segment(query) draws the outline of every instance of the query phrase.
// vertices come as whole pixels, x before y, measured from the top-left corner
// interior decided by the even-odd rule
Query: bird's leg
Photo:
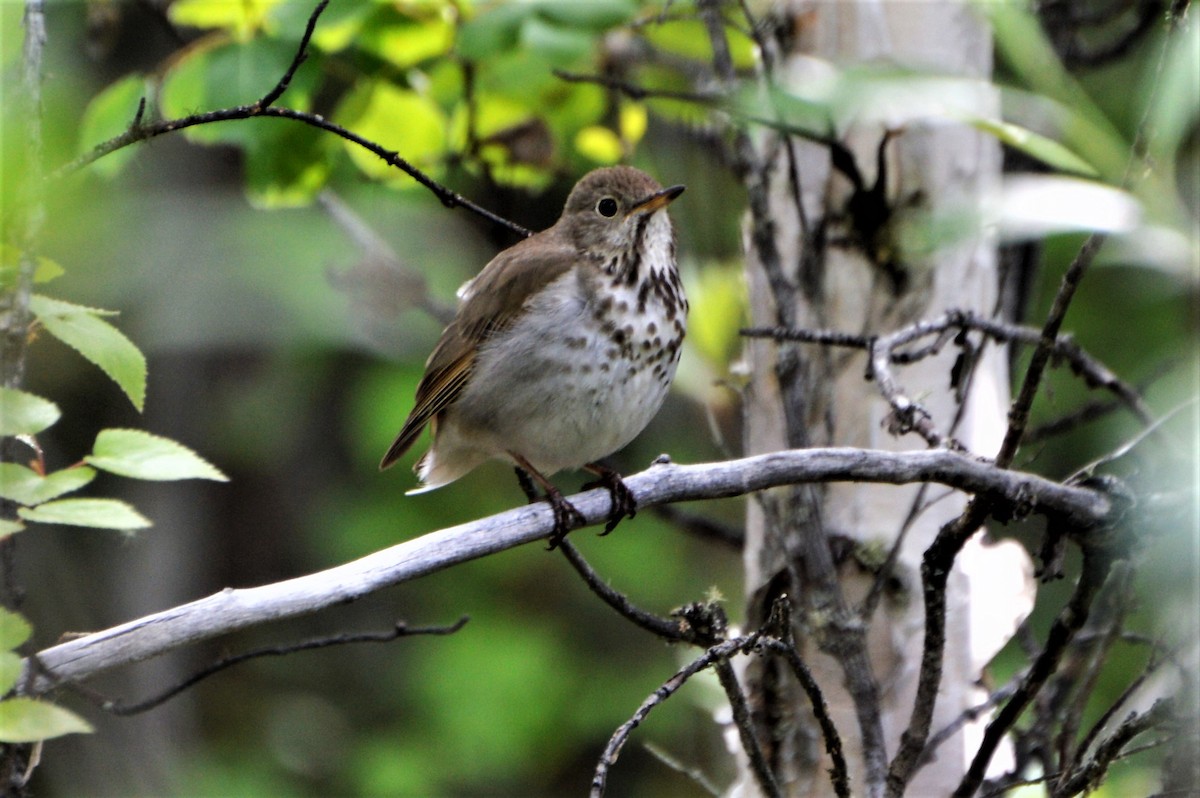
[[[521,488],[530,504],[540,500],[541,498],[537,491],[529,472],[518,466],[514,466],[514,470]]]
[[[548,550],[555,549],[571,529],[585,525],[587,520],[578,510],[565,499],[560,491],[522,456],[510,450],[509,454],[517,465],[517,475],[523,489],[532,502],[536,496],[532,482],[536,482],[545,493],[545,499],[550,505],[554,513],[555,525],[548,544]]]
[[[636,515],[637,507],[636,499],[618,472],[613,469],[598,463],[591,463],[584,466],[585,469],[598,476],[597,480],[584,484],[583,489],[602,487],[606,488],[610,493],[611,507],[608,519],[604,530],[600,535],[608,535],[624,517],[632,518]]]

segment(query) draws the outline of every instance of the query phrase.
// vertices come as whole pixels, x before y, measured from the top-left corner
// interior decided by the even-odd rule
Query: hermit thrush
[[[637,510],[633,497],[616,472],[595,462],[627,445],[655,416],[674,376],[685,331],[688,306],[676,266],[674,232],[664,208],[684,191],[683,185],[664,189],[653,179],[635,168],[620,166],[594,170],[576,184],[557,223],[500,253],[460,290],[458,312],[433,349],[416,392],[415,406],[380,465],[387,469],[411,447],[426,424],[432,425],[433,443],[414,468],[423,484],[409,493],[428,491],[456,480],[490,458],[514,463],[530,501],[537,497],[524,471],[541,485],[555,513],[554,547],[571,528],[584,523],[581,515],[546,478],[559,470],[585,468],[598,476],[613,498],[607,531]]]

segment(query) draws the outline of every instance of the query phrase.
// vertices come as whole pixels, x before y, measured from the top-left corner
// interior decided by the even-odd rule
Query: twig
[[[1095,787],[1104,776],[1109,766],[1120,754],[1123,747],[1135,737],[1157,726],[1169,717],[1169,702],[1160,698],[1146,713],[1131,713],[1111,735],[1100,742],[1091,758],[1055,782],[1051,795],[1055,798],[1064,798]]]
[[[685,776],[693,781],[707,793],[715,798],[719,798],[722,793],[699,768],[689,767],[662,748],[648,741],[642,744],[648,753],[669,768]]]
[[[734,638],[709,648],[699,657],[678,671],[645,699],[632,716],[615,731],[605,748],[594,772],[590,794],[590,798],[602,798],[605,792],[609,770],[616,762],[625,743],[633,731],[653,710],[680,689],[691,677],[712,666],[721,658],[726,658],[752,645],[758,638],[757,633],[741,637]]]
[[[651,89],[608,75],[590,75],[571,72],[560,69],[554,69],[553,74],[564,82],[593,84],[618,91],[631,99],[639,101],[650,99],[673,99],[687,101],[705,105],[710,105],[722,99],[722,95],[714,92],[701,92],[665,89]]]
[[[391,642],[400,638],[419,635],[449,635],[458,631],[470,620],[465,615],[453,624],[446,626],[409,627],[405,621],[398,621],[390,631],[382,632],[350,633],[313,639],[292,644],[264,647],[217,660],[168,689],[153,697],[131,704],[101,698],[99,705],[101,709],[114,715],[123,717],[139,714],[155,708],[207,678],[233,666],[252,659],[271,656],[284,656],[303,651],[364,642],[378,643]],[[69,684],[70,688],[90,698],[90,691],[84,691],[79,685]]]
[[[122,134],[99,144],[87,153],[57,168],[48,177],[53,180],[73,173],[109,154],[132,144],[198,125],[253,118],[281,118],[300,122],[329,132],[372,152],[391,166],[399,169],[430,190],[446,208],[461,207],[522,236],[531,235],[529,230],[478,205],[434,180],[394,151],[388,150],[316,114],[272,105],[286,89],[295,71],[304,60],[312,30],[328,0],[323,0],[310,16],[305,34],[288,70],[275,86],[260,99],[249,104],[194,114],[179,118],[146,124],[138,120]]]
[[[767,762],[758,739],[750,713],[746,698],[728,657],[718,657],[715,663],[716,673],[730,703],[734,723],[760,789],[763,793],[771,798],[781,798],[780,788]]]
[[[967,771],[954,793],[954,798],[968,798],[977,791],[984,778],[988,764],[1000,742],[1055,669],[1072,639],[1086,621],[1093,600],[1105,581],[1112,565],[1110,554],[1095,547],[1084,547],[1082,571],[1073,594],[1052,625],[1045,646],[1014,694],[986,727],[983,738]]]
[[[918,769],[934,760],[937,748],[956,734],[965,726],[976,721],[982,715],[1009,698],[1015,693],[1020,682],[1024,677],[1023,672],[1015,677],[1006,684],[989,694],[986,700],[963,711],[958,717],[930,736],[918,763]]]
[[[747,328],[740,331],[743,336],[861,349],[869,352],[871,360],[869,375],[875,379],[891,405],[900,430],[905,432],[910,425],[931,445],[939,444],[943,438],[930,424],[922,408],[907,398],[891,373],[890,365],[914,362],[938,353],[949,339],[947,332],[953,330],[972,330],[980,332],[1001,343],[1040,345],[1045,331],[982,317],[967,311],[953,310],[934,318],[917,322],[883,336],[873,337],[829,330],[810,330],[785,327],[763,328]],[[1048,358],[1062,358],[1092,387],[1101,387],[1111,392],[1145,425],[1151,425],[1154,419],[1136,388],[1121,380],[1099,361],[1084,350],[1068,336],[1056,334],[1050,342]],[[901,348],[930,335],[936,337],[933,342],[915,351]]]
[[[745,541],[745,536],[742,530],[721,522],[709,516],[685,511],[670,505],[661,505],[654,508],[654,514],[699,539],[716,542],[738,551],[742,551]]]
[[[590,589],[612,608],[639,627],[669,641],[683,641],[694,642],[692,634],[678,621],[669,620],[637,608],[625,595],[615,590],[605,583],[570,542],[564,538],[559,544],[562,553],[583,579]]]
[[[808,697],[815,717],[821,730],[826,752],[830,755],[831,763],[830,775],[835,794],[840,798],[848,798],[851,794],[847,765],[840,735],[830,716],[824,697],[819,685],[802,659],[793,642],[789,640],[781,640],[767,637],[759,641],[759,647],[780,653],[788,663],[802,688]]]
[[[287,89],[297,69],[307,59],[307,49],[319,17],[328,4],[329,0],[321,0],[308,18],[305,30],[302,36],[292,61],[284,74],[277,84],[265,95],[258,101],[258,105],[263,108],[271,106]]]

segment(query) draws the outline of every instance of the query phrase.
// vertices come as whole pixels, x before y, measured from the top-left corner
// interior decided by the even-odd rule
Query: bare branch
[[[759,642],[759,646],[782,654],[792,669],[802,688],[809,698],[814,715],[821,729],[826,751],[830,755],[832,764],[830,774],[835,793],[840,798],[848,798],[851,794],[847,765],[840,735],[830,716],[822,691],[815,679],[792,642],[770,638],[765,638]]]
[[[597,765],[593,778],[590,794],[591,798],[602,798],[606,788],[608,772],[616,762],[625,743],[633,731],[653,710],[676,692],[694,675],[712,666],[720,659],[729,657],[753,644],[758,638],[757,634],[732,639],[711,647],[702,655],[678,671],[658,688],[642,703],[631,717],[617,729],[606,746]]]
[[[424,535],[328,570],[255,588],[232,589],[45,649],[37,655],[41,665],[60,681],[73,681],[242,628],[354,601],[376,590],[423,576],[450,566],[547,537],[553,531],[553,511],[541,502]],[[843,480],[898,484],[932,480],[972,493],[985,494],[1004,505],[1024,511],[1050,513],[1082,529],[1104,526],[1116,509],[1106,494],[1086,487],[1065,486],[1032,474],[1004,470],[947,449],[897,453],[849,448],[818,448],[784,451],[737,460],[695,465],[659,463],[625,480],[642,508],[675,501],[731,497],[788,484]],[[589,525],[607,522],[611,507],[609,491],[597,488],[570,498]],[[53,688],[53,680],[35,675],[28,690],[35,693]]]
[[[761,792],[771,798],[781,798],[780,788],[764,755],[758,740],[745,695],[743,691],[728,657],[718,657],[715,663],[716,673],[730,703],[733,720]]]
[[[563,554],[584,580],[588,587],[612,608],[637,626],[669,641],[684,641],[695,642],[686,625],[677,620],[669,620],[637,608],[625,595],[613,589],[595,572],[569,540],[564,539],[558,544]]]
[[[1052,625],[1045,646],[1014,694],[986,727],[983,738],[969,767],[954,794],[954,798],[968,798],[976,793],[982,783],[991,758],[1002,739],[1056,668],[1072,639],[1086,621],[1094,598],[1108,577],[1112,564],[1111,555],[1097,547],[1085,547],[1082,571],[1073,594]]]
[[[259,648],[217,660],[168,689],[153,697],[130,704],[110,700],[97,696],[77,685],[67,683],[69,687],[90,699],[95,699],[98,706],[111,714],[124,717],[143,713],[157,707],[209,677],[240,663],[261,657],[290,655],[297,652],[349,644],[371,642],[376,643],[391,642],[404,637],[423,635],[448,635],[459,631],[469,620],[465,615],[453,624],[444,626],[409,627],[405,621],[399,621],[387,632],[350,633],[317,638],[297,643]]]

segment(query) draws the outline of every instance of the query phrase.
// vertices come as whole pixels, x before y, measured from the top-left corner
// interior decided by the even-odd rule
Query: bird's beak
[[[650,214],[666,206],[684,192],[686,186],[680,185],[675,185],[652,194],[637,203],[628,210],[626,217],[638,214]]]

